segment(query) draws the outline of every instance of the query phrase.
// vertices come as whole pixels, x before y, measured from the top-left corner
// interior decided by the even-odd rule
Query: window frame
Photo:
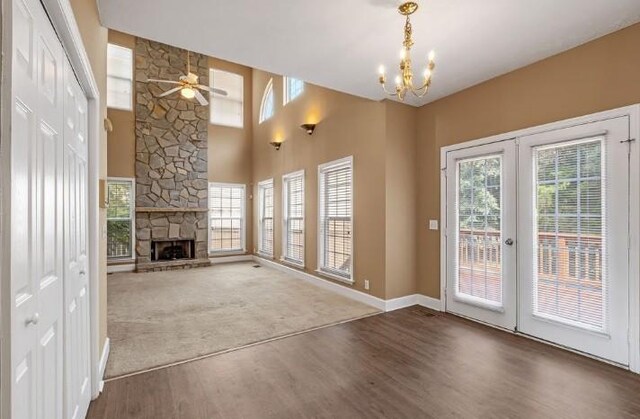
[[[293,77],[283,76],[283,106],[285,106],[289,103],[301,96],[305,90],[305,83],[303,80]],[[299,93],[291,98],[291,91],[289,83],[290,80],[295,80],[301,83],[302,87]]]
[[[134,68],[135,64],[135,60],[134,49],[116,43],[108,42],[107,49],[106,73],[107,83],[108,83],[109,78],[128,81],[130,84],[129,107],[123,107],[111,105],[108,102],[108,87],[106,95],[107,109],[113,109],[127,111],[134,111],[134,103],[133,96],[135,92],[135,72]],[[110,75],[108,70],[109,68],[109,59],[108,50],[110,46],[121,49],[129,51],[131,56],[131,66],[130,64],[131,75],[130,79],[123,78]]]
[[[208,228],[207,241],[208,245],[207,249],[210,256],[233,255],[246,254],[246,232],[247,228],[246,209],[247,196],[246,191],[246,184],[236,183],[213,182],[209,182],[208,187],[209,197],[208,214]],[[211,226],[212,214],[211,216],[212,208],[211,201],[212,197],[211,190],[212,187],[233,188],[242,188],[241,233],[241,248],[237,249],[233,249],[213,250],[211,247]]]
[[[275,251],[274,247],[275,243],[275,190],[274,179],[272,178],[258,182],[258,206],[259,204],[258,213],[259,218],[258,221],[258,254],[264,257],[273,258]],[[267,252],[262,248],[264,232],[263,227],[265,204],[265,190],[270,187],[272,190],[272,220],[271,249],[271,253]]]
[[[318,213],[317,222],[317,250],[318,252],[316,273],[338,281],[344,282],[351,285],[355,283],[354,261],[355,257],[355,239],[355,233],[354,212],[355,206],[354,195],[355,175],[354,160],[353,155],[325,163],[318,166],[318,184],[317,215]],[[322,183],[327,172],[333,169],[339,169],[343,167],[350,167],[351,171],[351,186],[350,190],[351,210],[351,244],[351,253],[350,272],[349,276],[343,275],[339,272],[325,267],[326,254],[325,253],[325,236],[323,230],[324,209],[322,207],[323,199],[321,195],[323,191]]]
[[[131,250],[131,257],[109,257],[107,253],[107,262],[113,262],[136,261],[136,243],[137,239],[136,234],[136,178],[120,177],[107,177],[105,186],[106,188],[105,194],[107,199],[109,198],[108,189],[110,182],[118,182],[122,183],[127,182],[131,183],[130,219],[131,223],[131,238],[130,242]],[[108,217],[108,207],[109,203],[107,203],[107,210],[105,214],[106,218],[107,230],[108,235],[108,221],[113,220],[127,220],[129,219],[118,218],[116,219]]]
[[[279,261],[301,268],[305,268],[306,244],[306,183],[305,169],[282,175],[282,202],[283,206],[282,215],[282,255]],[[302,226],[303,230],[302,235],[302,241],[303,245],[302,252],[302,259],[298,260],[288,257],[287,253],[288,245],[289,227],[288,229],[289,213],[289,196],[288,181],[299,177],[302,177]]]
[[[214,72],[223,72],[240,78],[241,82],[241,96],[240,107],[241,111],[239,124],[227,123],[223,123],[218,121],[214,121],[213,118],[214,112],[213,102],[217,100],[227,101],[230,100],[222,96],[216,97],[214,92],[210,92],[209,96],[210,106],[209,119],[209,123],[213,125],[226,127],[244,129],[244,98],[244,76],[235,72],[225,70],[213,67],[209,67],[209,86],[213,89],[215,82]]]
[[[273,78],[271,78],[267,84],[265,88],[262,96],[260,108],[259,113],[259,125],[271,118],[275,115],[275,95],[273,87]],[[269,116],[265,117],[265,107],[268,97],[272,98],[271,99],[272,105],[272,112]]]

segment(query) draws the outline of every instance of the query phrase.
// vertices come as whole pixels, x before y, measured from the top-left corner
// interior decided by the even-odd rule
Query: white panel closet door
[[[64,259],[65,289],[64,293],[65,321],[65,399],[66,403],[65,418],[76,419],[85,417],[91,399],[90,386],[90,347],[89,296],[87,248],[87,195],[87,178],[88,174],[87,165],[88,154],[87,133],[87,100],[78,83],[68,61],[65,61],[64,130],[64,213],[63,217],[64,233]]]
[[[625,142],[629,137],[629,120],[623,117],[520,138],[519,151],[519,278],[520,284],[519,329],[524,333],[625,365],[629,363],[628,312],[629,176],[629,145]]]
[[[11,211],[11,270],[12,324],[11,331],[12,417],[23,419],[39,418],[54,419],[63,418],[63,328],[62,195],[63,87],[63,50],[40,3],[35,0],[13,0],[12,5],[13,24],[12,105],[11,164],[12,168]]]
[[[458,150],[447,153],[447,271],[446,310],[506,329],[516,330],[516,188],[515,141],[510,140],[501,142]]]

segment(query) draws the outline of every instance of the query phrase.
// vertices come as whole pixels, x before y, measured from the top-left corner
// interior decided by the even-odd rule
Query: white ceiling
[[[101,18],[104,25],[110,28],[279,74],[293,76],[318,85],[376,100],[385,97],[377,82],[377,68],[384,63],[391,84],[398,66],[404,20],[395,10],[401,1],[389,0],[98,0]],[[436,50],[436,68],[431,92],[423,100],[411,99],[408,103],[421,105],[573,47],[640,21],[640,0],[418,0],[420,8],[412,18],[415,45],[413,51],[414,73],[421,75],[429,50]]]

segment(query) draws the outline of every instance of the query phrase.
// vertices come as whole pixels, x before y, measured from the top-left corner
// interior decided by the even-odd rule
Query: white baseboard
[[[385,301],[379,298],[345,286],[337,284],[313,275],[307,273],[301,270],[292,268],[276,262],[268,260],[258,256],[254,256],[254,260],[258,263],[289,274],[299,279],[301,279],[311,284],[337,293],[344,296],[376,308],[384,312],[386,307]]]
[[[113,273],[130,272],[134,272],[136,267],[135,262],[134,263],[129,264],[107,265],[107,273]]]
[[[254,259],[252,255],[232,255],[228,256],[211,257],[211,255],[209,259],[212,264],[232,263],[235,262],[253,261]]]
[[[443,311],[442,300],[420,294],[416,294],[416,304],[436,311]]]
[[[255,262],[289,274],[297,278],[319,287],[332,291],[344,296],[371,306],[385,312],[397,310],[415,305],[419,305],[433,310],[442,311],[442,305],[440,300],[420,294],[414,294],[393,299],[385,300],[379,298],[351,288],[350,287],[341,285],[310,274],[299,269],[295,269],[280,263],[262,258],[258,256],[254,256]]]
[[[99,390],[101,393],[104,386],[104,376],[106,369],[107,362],[109,357],[110,349],[110,339],[107,337],[104,344],[100,360],[99,369],[99,377],[100,381]]]

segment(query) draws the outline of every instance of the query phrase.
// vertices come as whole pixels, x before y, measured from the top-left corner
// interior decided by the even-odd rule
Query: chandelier
[[[416,87],[413,83],[413,72],[411,66],[411,57],[410,52],[411,48],[414,44],[412,37],[412,26],[410,20],[410,15],[414,13],[418,8],[418,4],[414,2],[406,2],[399,6],[398,10],[401,15],[406,16],[406,21],[404,29],[404,40],[400,55],[400,75],[397,75],[395,81],[395,91],[388,90],[385,84],[386,78],[384,66],[380,66],[379,75],[379,82],[386,93],[391,96],[395,96],[401,101],[403,101],[408,91],[412,93],[420,99],[426,95],[431,84],[432,75],[435,64],[434,60],[435,56],[433,51],[429,52],[427,69],[423,72],[424,79],[420,87]]]

